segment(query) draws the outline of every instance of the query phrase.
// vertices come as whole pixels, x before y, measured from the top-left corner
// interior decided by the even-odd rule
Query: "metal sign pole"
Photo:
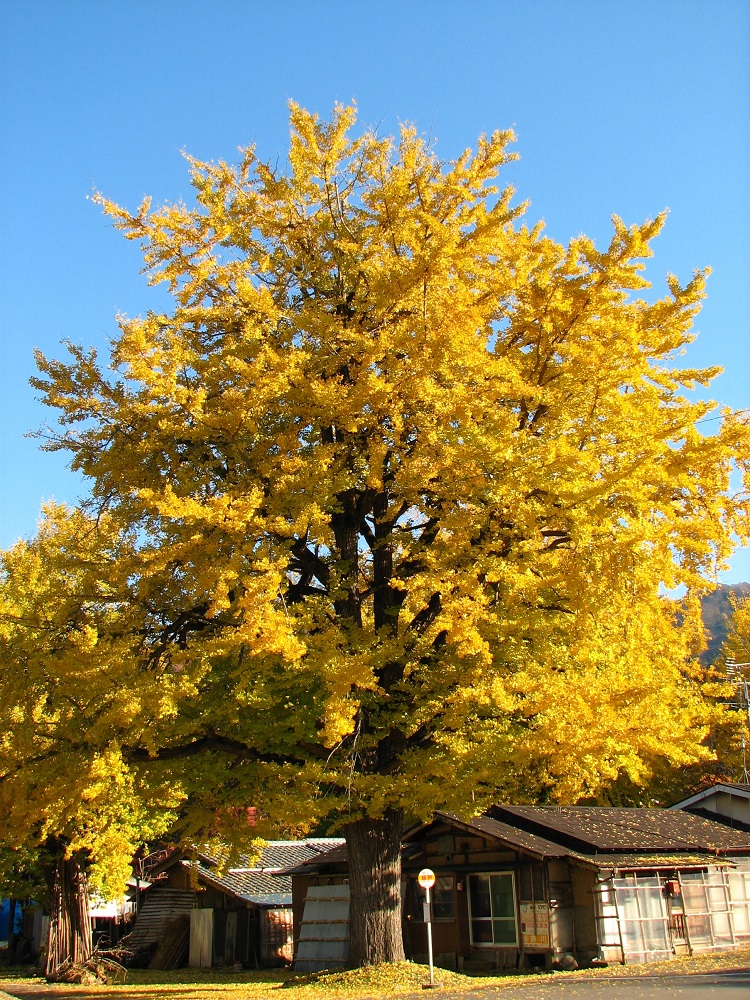
[[[429,970],[430,974],[429,983],[422,984],[424,989],[434,988],[440,984],[435,984],[434,973],[433,952],[431,918],[431,903],[430,890],[434,886],[436,879],[434,872],[430,869],[426,868],[420,871],[418,877],[418,882],[421,888],[425,890],[426,895],[424,907],[424,919],[427,929]]]
[[[431,920],[430,888],[426,887],[427,930],[428,942],[428,954],[430,977],[429,983],[433,988],[435,984],[434,979],[433,952]]]

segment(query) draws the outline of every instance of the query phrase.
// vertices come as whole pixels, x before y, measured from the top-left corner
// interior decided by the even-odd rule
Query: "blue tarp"
[[[0,902],[0,940],[4,941],[8,941],[8,928],[9,922],[10,900],[3,898]],[[16,902],[15,913],[15,933],[20,934],[23,922],[22,912],[20,903]]]

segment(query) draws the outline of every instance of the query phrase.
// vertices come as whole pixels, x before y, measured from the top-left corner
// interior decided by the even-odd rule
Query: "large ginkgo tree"
[[[150,281],[165,282],[174,299],[169,311],[121,319],[105,366],[91,350],[72,345],[67,362],[40,358],[37,386],[62,423],[49,446],[69,450],[73,466],[91,481],[88,515],[130,540],[119,556],[110,545],[111,619],[86,638],[118,692],[134,692],[96,725],[96,750],[133,779],[143,802],[169,786],[184,835],[247,839],[246,807],[255,806],[260,829],[302,831],[322,821],[347,837],[351,894],[351,963],[402,958],[399,918],[399,837],[405,818],[427,817],[436,807],[467,811],[495,798],[571,802],[623,777],[642,785],[657,759],[685,763],[703,754],[707,707],[687,664],[701,641],[694,599],[748,528],[748,510],[729,495],[732,466],[747,468],[749,425],[739,413],[698,427],[713,407],[690,391],[717,373],[679,368],[704,291],[704,273],[683,285],[670,276],[665,297],[644,297],[643,262],[665,219],[628,227],[616,217],[606,250],[581,235],[564,247],[526,224],[509,188],[496,188],[513,136],[496,132],[452,163],[442,163],[412,127],[394,139],[354,129],[354,110],[338,107],[327,123],[292,105],[289,169],[270,166],[246,148],[238,165],[190,161],[196,201],[131,212],[99,199],[118,229],[141,245]],[[107,699],[104,673],[94,689]]]

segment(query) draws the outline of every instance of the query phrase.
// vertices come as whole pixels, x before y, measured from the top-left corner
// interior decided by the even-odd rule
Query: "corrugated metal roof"
[[[300,841],[276,841],[270,842],[264,847],[260,859],[250,868],[260,868],[268,870],[285,867],[321,853],[343,842],[343,838],[310,838]],[[231,870],[240,870],[243,866],[239,863]]]
[[[635,852],[682,851],[701,852],[750,850],[750,833],[732,829],[690,813],[663,809],[573,806],[567,807],[541,806],[504,806],[492,806],[488,813],[495,819],[520,825],[526,830],[585,853],[600,852]]]
[[[609,868],[652,869],[658,867],[700,867],[731,862],[732,854],[750,854],[750,834],[689,813],[662,809],[573,806],[569,807],[537,806],[494,806],[483,815],[465,820],[453,813],[437,812],[431,824],[413,828],[404,835],[403,860],[407,863],[409,852],[432,824],[443,823],[495,841],[507,848],[538,858],[569,858],[587,866]],[[347,864],[346,845],[342,842],[329,850],[283,869],[283,875],[307,874]],[[719,861],[718,854],[727,857],[727,862]]]
[[[306,874],[319,871],[328,866],[348,863],[348,856],[345,842],[341,840],[337,845],[313,857],[303,860],[299,863],[280,870],[280,875]]]
[[[291,877],[286,871],[282,874],[275,874],[281,870],[316,857],[327,850],[344,842],[339,838],[313,838],[303,841],[281,841],[271,842],[262,848],[260,856],[252,864],[248,856],[241,856],[234,867],[225,869],[215,867],[218,862],[205,856],[198,858],[195,862],[184,859],[180,860],[183,865],[194,868],[199,882],[210,885],[222,892],[261,905],[291,905],[292,893]]]
[[[732,859],[718,858],[712,854],[688,853],[643,853],[639,852],[619,854],[613,853],[589,855],[570,852],[569,856],[572,860],[581,862],[606,871],[616,869],[628,871],[639,870],[704,868],[713,866],[732,867]]]
[[[576,850],[484,815],[465,820],[451,813],[436,813],[435,822],[444,822],[458,828],[496,840],[504,845],[539,858],[555,858],[564,857],[595,868],[653,869],[659,867],[701,868],[718,864],[731,864],[731,861],[721,861],[715,854],[695,851],[688,852],[680,850],[668,852],[641,850],[617,853],[606,851],[601,853]],[[408,832],[407,838],[424,833],[425,827],[420,827]]]
[[[249,871],[241,873],[224,873],[220,875],[200,864],[192,866],[190,862],[182,861],[183,866],[195,867],[199,884],[210,886],[226,894],[248,901],[264,900],[257,905],[270,905],[265,901],[265,897],[279,896],[281,906],[290,905],[292,896],[291,877],[278,877],[262,871]]]
[[[466,821],[451,813],[438,812],[435,817],[454,825],[459,825],[467,831],[490,837],[501,842],[511,848],[540,857],[565,857],[569,851],[547,839],[486,815],[479,816]]]
[[[268,907],[272,908],[285,907],[291,907],[292,903],[292,892],[287,893],[267,893],[242,895],[242,898],[260,907]]]

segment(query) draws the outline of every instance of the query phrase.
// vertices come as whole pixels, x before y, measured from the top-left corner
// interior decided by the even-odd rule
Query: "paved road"
[[[481,988],[468,992],[447,993],[439,990],[434,1000],[534,1000],[750,1000],[750,971],[744,971],[672,976],[652,976],[627,979],[622,978],[568,979],[563,976],[510,986]],[[102,1000],[102,994],[89,991],[86,987],[47,988],[25,983],[2,983],[6,993],[0,992],[0,1000],[8,996],[13,1000]],[[426,1000],[432,995],[428,990],[421,994],[403,998],[403,1000]],[[136,1000],[143,1000],[142,992]]]
[[[674,1000],[750,1000],[750,971],[693,975],[641,977],[630,979],[619,978],[588,980],[567,980],[562,976],[533,983],[499,988],[486,988],[475,991],[448,994],[440,992],[440,1000]]]

